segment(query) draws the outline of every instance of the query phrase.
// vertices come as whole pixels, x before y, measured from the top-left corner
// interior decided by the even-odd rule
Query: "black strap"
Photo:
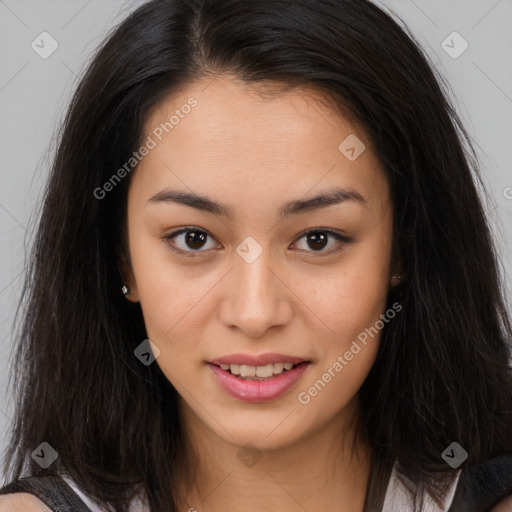
[[[6,494],[22,492],[30,493],[36,496],[47,506],[54,512],[91,512],[87,506],[79,497],[66,481],[59,476],[44,476],[40,477],[22,477],[8,484],[0,489],[0,494]]]
[[[496,457],[462,471],[459,480],[454,498],[451,506],[448,512],[487,512],[494,506],[501,501],[512,494],[512,455],[505,455]]]

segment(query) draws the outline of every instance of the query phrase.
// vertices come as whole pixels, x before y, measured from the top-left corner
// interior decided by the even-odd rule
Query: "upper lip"
[[[254,356],[247,354],[231,354],[209,361],[210,363],[218,366],[222,364],[232,364],[254,366],[263,366],[275,363],[290,363],[297,364],[305,361],[309,362],[308,359],[302,357],[273,353],[266,353],[258,356]]]

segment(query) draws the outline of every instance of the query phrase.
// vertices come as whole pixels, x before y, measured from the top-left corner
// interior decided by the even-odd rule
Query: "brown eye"
[[[331,254],[342,250],[345,244],[351,241],[348,237],[337,233],[331,230],[323,230],[318,229],[314,230],[311,230],[303,234],[299,240],[306,238],[307,247],[312,250],[304,249],[308,252],[317,252]],[[330,250],[324,250],[329,244],[329,238],[334,238],[337,243],[334,243],[334,249]]]
[[[187,231],[184,241],[187,246],[193,249],[201,249],[204,244],[206,240],[207,235],[205,233],[197,231]]]
[[[219,246],[206,247],[208,238],[214,240],[212,236],[204,230],[193,227],[186,227],[164,237],[164,241],[172,251],[186,257],[194,257],[199,255],[199,253],[207,253],[209,249],[220,248]],[[328,255],[341,251],[347,243],[351,243],[351,239],[345,236],[328,229],[315,229],[304,233],[298,240],[307,239],[307,248],[303,249],[306,252],[318,253]],[[334,247],[330,250],[323,250],[330,245],[331,238],[335,240]]]
[[[326,247],[328,243],[328,238],[329,236],[322,232],[316,232],[307,235],[307,242],[312,249],[316,250],[320,250]]]
[[[208,238],[211,237],[206,231],[195,228],[184,228],[165,237],[164,240],[172,250],[186,256],[194,256],[194,252],[207,252],[203,249]],[[181,248],[176,246],[175,239],[180,239],[177,241],[181,243]]]

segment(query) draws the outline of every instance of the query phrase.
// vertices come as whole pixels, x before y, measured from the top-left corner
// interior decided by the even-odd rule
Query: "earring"
[[[123,285],[121,289],[122,293],[126,296],[130,294],[130,290],[128,286],[124,285]]]
[[[402,277],[401,275],[393,275],[392,277],[392,281],[398,281],[394,284],[397,285],[399,284]]]

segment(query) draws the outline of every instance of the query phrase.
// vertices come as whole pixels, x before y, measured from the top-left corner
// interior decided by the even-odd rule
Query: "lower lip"
[[[264,402],[274,400],[285,394],[298,380],[309,365],[309,362],[303,362],[291,369],[273,377],[268,380],[245,380],[235,376],[228,371],[210,363],[209,364],[219,384],[225,392],[237,399],[248,402]]]

